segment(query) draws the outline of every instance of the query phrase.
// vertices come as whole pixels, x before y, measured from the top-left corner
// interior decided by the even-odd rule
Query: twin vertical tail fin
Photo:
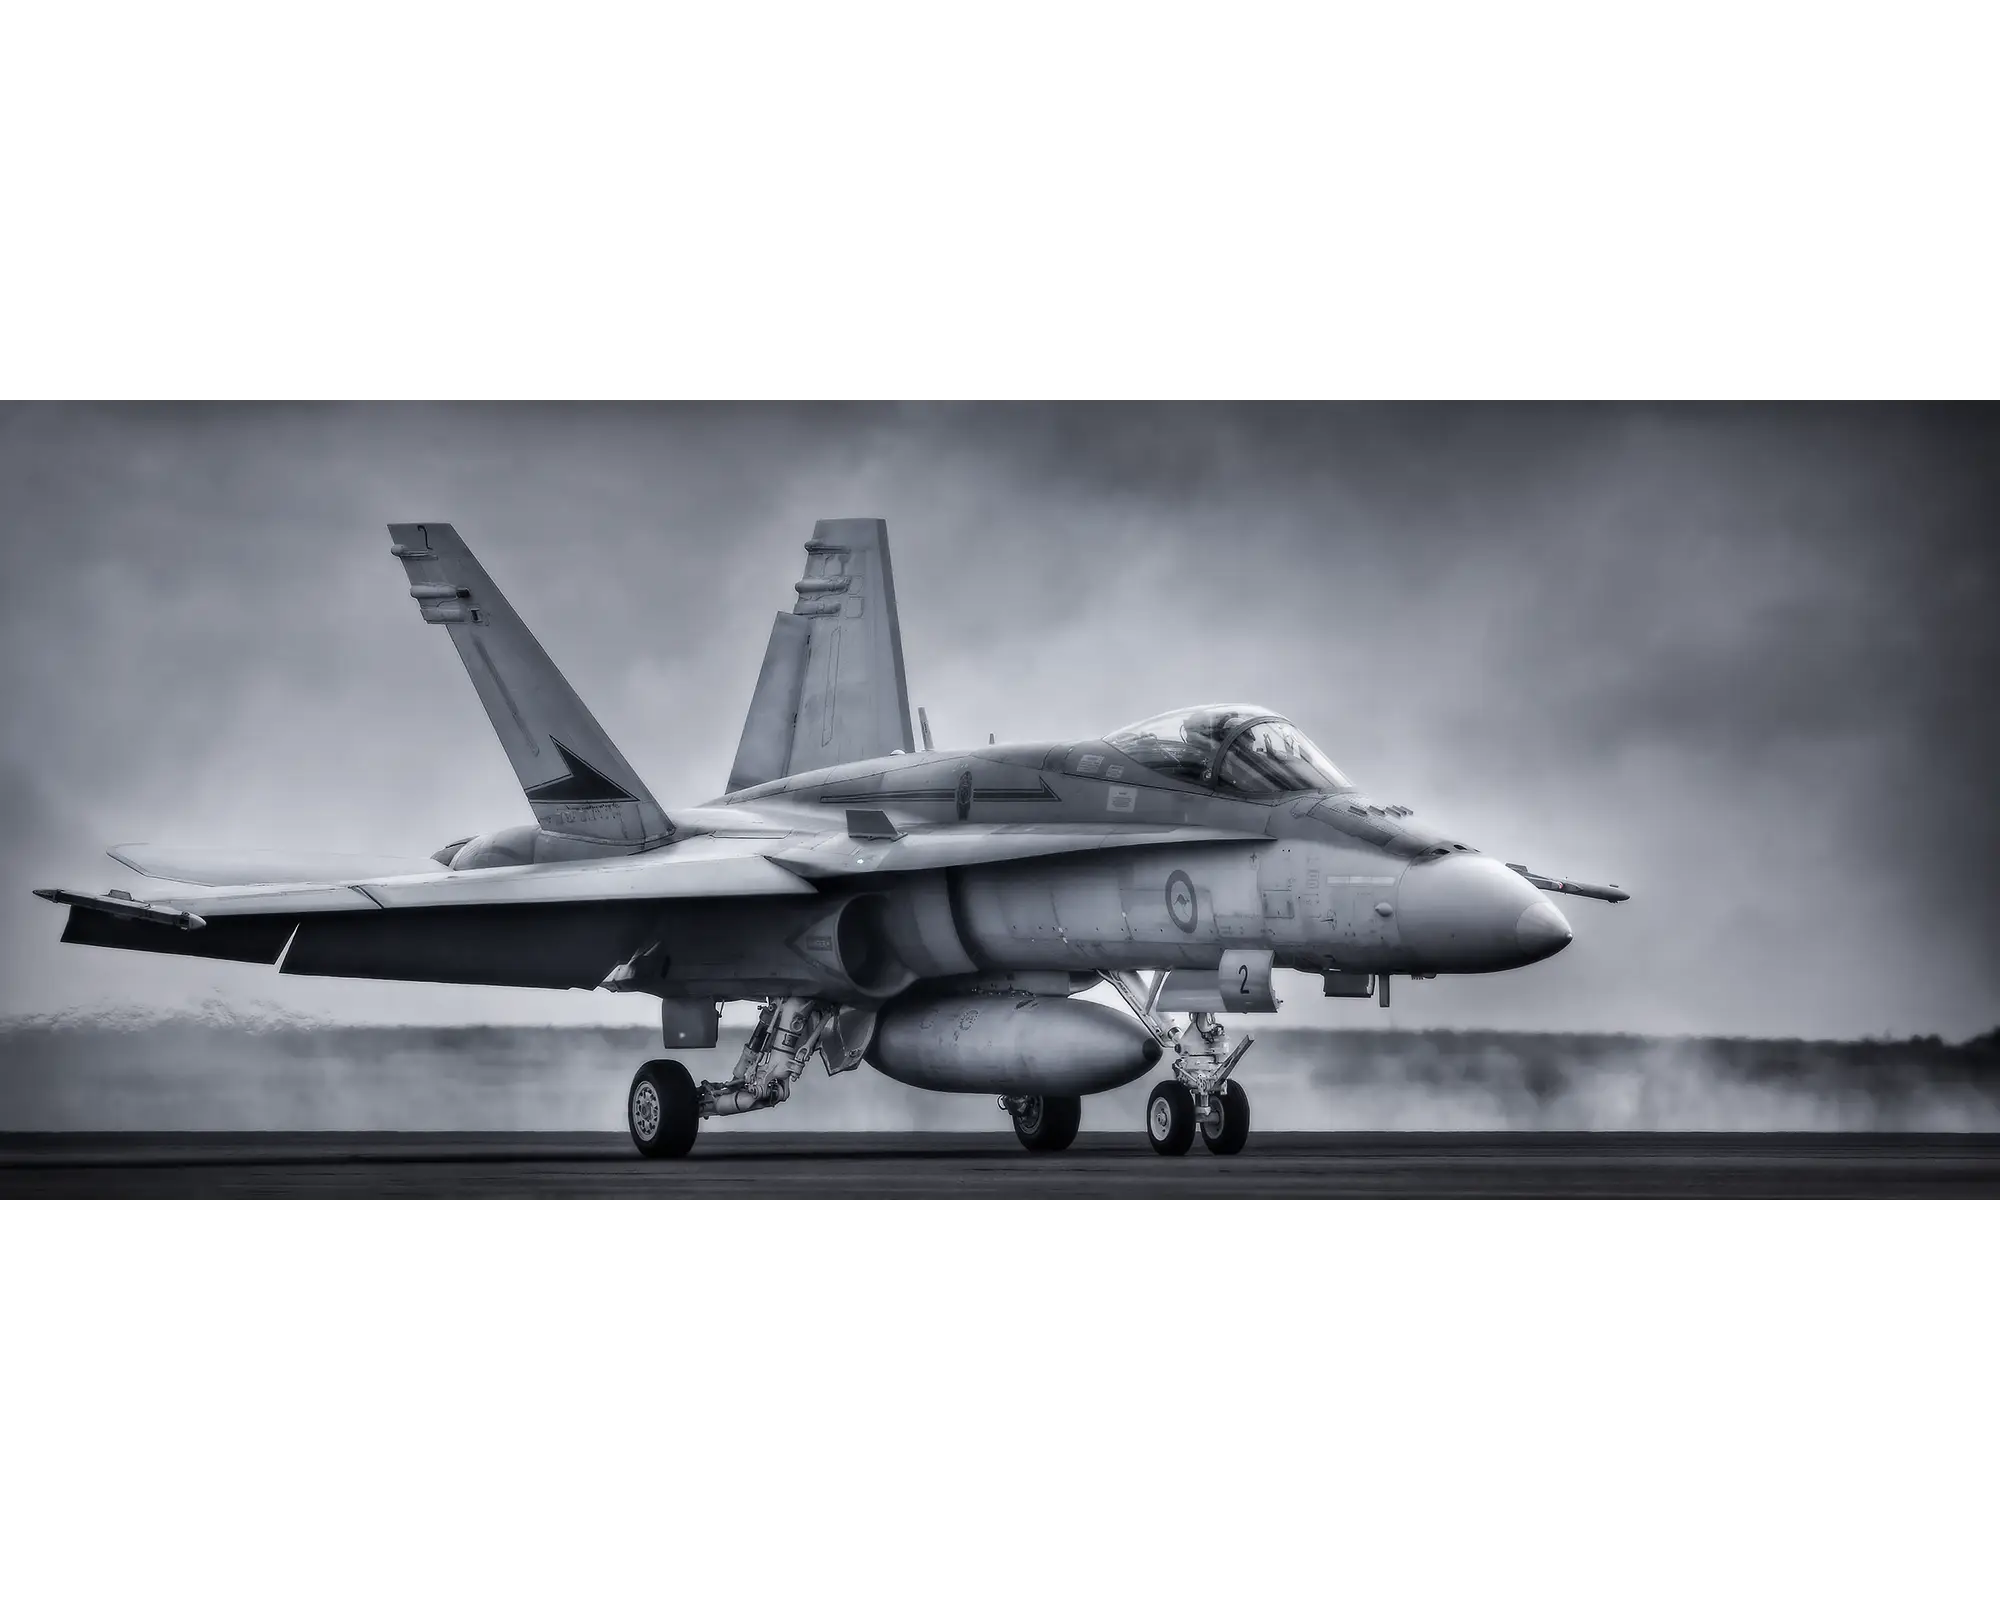
[[[446,628],[542,828],[551,835],[638,850],[669,840],[674,825],[449,523],[389,524],[392,552],[401,560],[424,621]]]
[[[806,545],[807,561],[792,610],[776,617],[728,783],[731,792],[799,773],[914,749],[886,525],[881,519],[821,519]]]

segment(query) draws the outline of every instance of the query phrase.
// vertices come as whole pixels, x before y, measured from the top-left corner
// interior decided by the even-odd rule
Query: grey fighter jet
[[[775,619],[725,794],[670,813],[627,763],[450,524],[391,524],[391,544],[421,618],[451,638],[518,777],[535,820],[405,860],[121,845],[110,854],[140,875],[178,885],[155,895],[35,891],[70,908],[65,942],[279,965],[286,973],[647,993],[661,999],[665,1050],[714,1047],[722,1001],[755,1001],[760,1015],[729,1078],[699,1082],[675,1059],[646,1061],[630,1083],[627,1124],[644,1156],[679,1157],[690,1151],[702,1120],[780,1105],[815,1057],[835,1076],[863,1065],[927,1090],[995,1095],[1029,1151],[1061,1151],[1077,1134],[1082,1098],[1157,1071],[1145,1128],[1157,1152],[1183,1155],[1198,1133],[1218,1155],[1242,1150],[1251,1125],[1247,1092],[1232,1076],[1252,1038],[1229,1039],[1225,1017],[1275,1011],[1274,968],[1319,974],[1325,995],[1389,1003],[1391,978],[1516,969],[1557,953],[1573,936],[1550,893],[1620,901],[1625,892],[1531,872],[1420,826],[1406,807],[1373,802],[1284,717],[1253,705],[1208,705],[1156,717],[1088,741],[935,750],[913,738],[885,523],[853,518],[816,524],[792,607]],[[1103,982],[1112,1004],[1075,998]]]

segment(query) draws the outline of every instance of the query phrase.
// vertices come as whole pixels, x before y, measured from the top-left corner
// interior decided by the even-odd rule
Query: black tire
[[[650,1158],[678,1158],[687,1155],[694,1143],[699,1127],[699,1098],[688,1069],[675,1060],[656,1060],[645,1063],[635,1075],[628,1093],[628,1129],[641,1155]]]
[[[1081,1096],[1037,1096],[1025,1098],[1022,1109],[1014,1114],[1013,1121],[1017,1136],[1026,1149],[1051,1153],[1065,1150],[1072,1144],[1080,1126]]]
[[[1192,1093],[1176,1078],[1157,1084],[1149,1096],[1147,1115],[1147,1135],[1156,1153],[1172,1156],[1184,1155],[1191,1147],[1196,1129]]]
[[[1219,1156],[1232,1156],[1242,1152],[1250,1131],[1250,1107],[1247,1093],[1240,1084],[1230,1080],[1214,1099],[1220,1111],[1219,1127],[1213,1130],[1207,1126],[1202,1127],[1202,1137],[1210,1152]]]

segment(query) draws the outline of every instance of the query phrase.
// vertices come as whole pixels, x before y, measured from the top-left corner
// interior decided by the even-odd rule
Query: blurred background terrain
[[[1265,1029],[1239,1069],[1261,1130],[2000,1132],[2000,1028],[1961,1044],[1928,1038],[1832,1041],[1432,1030]],[[217,1008],[184,1016],[21,1020],[0,1027],[0,1131],[622,1131],[624,1096],[635,1066],[660,1052],[652,1029],[536,1026],[331,1026],[230,1015]],[[787,1104],[754,1117],[710,1121],[703,1136],[741,1131],[1004,1131],[1008,1124],[990,1096],[930,1094],[901,1086],[866,1066],[830,1080],[815,1065]],[[1085,1131],[1139,1131],[1150,1078],[1085,1101]],[[718,1051],[679,1053],[696,1076],[725,1077],[744,1032],[726,1028]]]

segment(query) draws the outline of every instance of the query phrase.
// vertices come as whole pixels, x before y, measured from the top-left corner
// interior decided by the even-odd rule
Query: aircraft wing
[[[37,894],[71,907],[63,942],[271,964],[289,973],[540,987],[593,987],[651,937],[664,916],[703,905],[752,897],[813,896],[813,885],[737,840],[701,838],[640,855],[567,863],[306,883],[249,885],[212,893],[182,893],[156,902],[42,889]]]
[[[1160,845],[1192,845],[1262,841],[1266,835],[1198,826],[1144,827],[961,824],[904,832],[891,837],[832,834],[769,855],[768,860],[809,880],[1006,862],[1052,855]]]
[[[344,883],[240,886],[218,895],[174,895],[174,906],[207,918],[274,911],[325,912],[601,903],[610,901],[696,899],[815,893],[808,882],[757,854],[695,848],[712,842],[695,839],[682,846],[639,856],[452,872],[441,870],[418,876],[377,878]]]
[[[883,818],[879,833],[827,832],[772,851],[771,840],[701,836],[642,854],[574,862],[306,882],[239,885],[209,892],[177,890],[157,900],[40,889],[37,894],[71,908],[63,942],[277,965],[286,973],[533,987],[590,988],[657,939],[672,919],[707,915],[723,905],[817,895],[816,881],[1159,845],[1193,846],[1260,841],[1264,835],[1201,827],[964,825],[894,832]]]

